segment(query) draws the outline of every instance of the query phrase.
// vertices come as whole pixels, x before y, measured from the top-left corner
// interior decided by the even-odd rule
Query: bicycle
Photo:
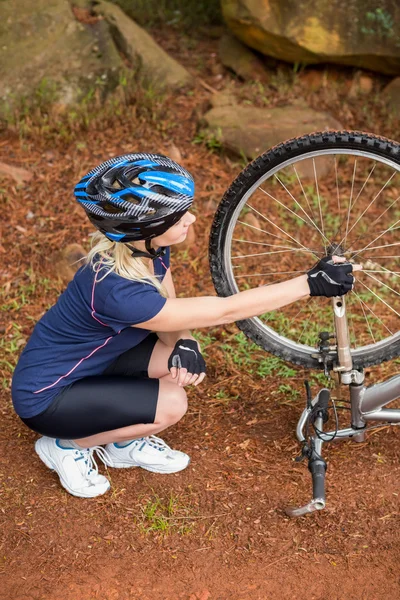
[[[322,454],[322,445],[333,440],[351,438],[355,441],[363,441],[367,432],[378,425],[369,425],[371,421],[393,425],[400,424],[400,409],[384,407],[400,397],[400,375],[366,388],[364,369],[398,357],[400,353],[400,333],[398,325],[400,314],[399,276],[396,234],[400,227],[400,144],[375,135],[354,131],[326,131],[303,136],[279,144],[258,157],[243,170],[227,190],[216,212],[211,230],[209,254],[212,278],[218,295],[227,296],[252,286],[269,285],[306,272],[304,265],[310,266],[310,259],[334,254],[345,257],[349,262],[361,262],[364,270],[357,272],[354,289],[344,297],[307,299],[298,309],[298,304],[236,323],[246,336],[266,350],[289,362],[311,369],[324,370],[326,377],[336,373],[340,383],[349,387],[349,407],[336,406],[327,387],[320,390],[313,399],[307,382],[307,404],[298,421],[296,434],[301,446],[300,460],[307,458],[313,484],[313,499],[303,507],[287,507],[286,514],[295,517],[326,508],[325,479],[327,466]],[[349,408],[350,427],[339,429],[338,408]],[[332,410],[335,417],[334,430],[323,431]]]

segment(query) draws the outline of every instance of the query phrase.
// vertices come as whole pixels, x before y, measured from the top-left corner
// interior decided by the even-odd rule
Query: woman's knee
[[[186,414],[188,406],[187,396],[184,388],[177,385],[177,384],[164,379],[160,379],[159,393],[156,414],[156,421],[166,421],[172,424],[177,422]]]

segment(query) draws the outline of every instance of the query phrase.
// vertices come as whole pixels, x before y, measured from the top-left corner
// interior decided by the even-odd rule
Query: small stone
[[[208,213],[213,213],[217,210],[218,206],[218,202],[213,198],[211,198],[206,202],[205,207],[205,212]]]
[[[169,158],[170,158],[176,162],[179,163],[182,161],[182,157],[181,152],[177,146],[176,147],[174,143],[171,143],[168,150],[168,154]]]
[[[372,77],[362,73],[358,73],[354,78],[351,84],[350,89],[348,94],[349,98],[355,98],[361,95],[367,95],[371,93],[373,88],[373,81]]]
[[[249,212],[243,217],[242,221],[253,227],[258,228],[256,229],[261,229],[261,225],[259,221],[253,212]]]
[[[299,79],[302,84],[310,91],[316,91],[320,89],[326,85],[326,76],[325,72],[320,70],[314,69],[308,69],[299,75]]]
[[[23,168],[17,167],[0,162],[0,175],[4,175],[12,178],[17,184],[21,184],[25,182],[30,181],[33,176],[31,172]]]

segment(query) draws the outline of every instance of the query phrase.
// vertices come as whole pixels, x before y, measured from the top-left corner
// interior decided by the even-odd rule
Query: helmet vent
[[[125,212],[123,208],[119,208],[108,202],[102,202],[101,205],[102,209],[107,212],[115,214],[116,213],[121,213]]]

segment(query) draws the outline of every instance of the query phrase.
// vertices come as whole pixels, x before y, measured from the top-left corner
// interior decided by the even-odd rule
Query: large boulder
[[[234,35],[247,45],[266,55],[289,62],[311,64],[328,62],[351,65],[388,74],[400,74],[400,3],[396,0],[381,0],[378,8],[376,0],[365,0],[345,2],[340,0],[242,0],[221,0],[223,16]]]
[[[179,88],[192,84],[192,78],[186,69],[171,57],[154,41],[152,37],[127,16],[119,7],[108,2],[101,1],[96,6],[95,11],[106,19],[111,28],[115,42],[120,50],[127,58],[131,67],[135,69],[145,84],[150,84],[159,89],[166,88]]]
[[[271,147],[288,139],[315,131],[321,131],[331,129],[342,129],[342,125],[330,115],[324,112],[316,111],[301,103],[278,108],[261,108],[238,105],[232,96],[219,94],[212,97],[213,107],[204,116],[204,121],[207,128],[204,133],[205,140],[212,136],[226,149],[238,155],[253,159]]]
[[[115,87],[119,79],[119,72],[123,64],[115,47],[105,22],[96,18],[87,24],[77,21],[67,0],[3,0],[0,4],[0,110],[2,114],[26,96],[30,102],[35,95],[42,102],[51,102],[58,101],[62,104],[74,103],[97,85],[103,89]]]

